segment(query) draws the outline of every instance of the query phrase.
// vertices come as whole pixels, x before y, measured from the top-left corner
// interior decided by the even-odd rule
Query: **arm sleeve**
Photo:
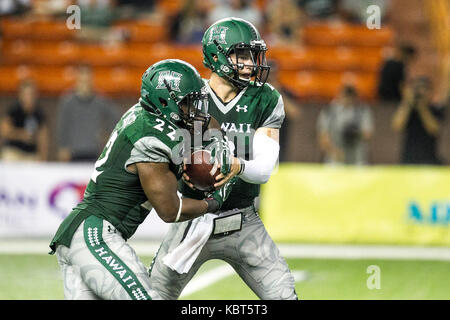
[[[238,176],[243,180],[249,183],[256,184],[265,184],[269,179],[277,163],[280,148],[278,142],[264,134],[255,134],[253,141],[253,160],[245,161],[244,159],[244,171]]]

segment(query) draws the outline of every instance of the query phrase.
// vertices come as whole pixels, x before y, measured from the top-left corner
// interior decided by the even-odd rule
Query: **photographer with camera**
[[[372,135],[373,129],[373,123],[371,111],[368,106],[359,101],[357,92],[354,86],[350,85],[345,85],[342,89],[338,98],[332,102],[330,106],[322,110],[319,115],[317,126],[319,147],[324,156],[325,163],[342,164],[349,164],[362,165],[367,164],[368,160],[367,149],[367,142]]]
[[[394,130],[400,132],[404,132],[403,149],[401,155],[401,164],[429,164],[433,165],[442,164],[437,154],[437,143],[440,131],[441,123],[444,117],[443,108],[433,104],[431,100],[432,88],[431,81],[425,77],[420,77],[413,80],[411,85],[407,85],[404,90],[403,99],[393,117],[392,125]]]

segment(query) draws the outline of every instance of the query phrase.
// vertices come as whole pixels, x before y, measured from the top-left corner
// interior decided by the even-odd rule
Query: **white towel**
[[[208,213],[192,220],[192,223],[184,240],[163,258],[163,262],[170,268],[180,274],[187,273],[190,269],[208,240],[213,230],[214,219],[218,215]]]

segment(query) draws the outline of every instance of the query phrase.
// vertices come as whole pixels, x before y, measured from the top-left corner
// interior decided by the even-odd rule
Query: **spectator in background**
[[[72,92],[62,97],[59,107],[59,111],[57,127],[58,153],[58,160],[63,161],[95,161],[98,157],[109,133],[111,132],[120,115],[115,105],[110,101],[97,94],[93,90],[93,77],[91,67],[83,65],[78,68],[78,78],[74,92]]]
[[[280,150],[279,161],[282,162],[289,161],[289,147],[290,139],[291,127],[294,126],[301,116],[301,111],[300,106],[294,94],[286,88],[282,86],[279,80],[279,67],[276,62],[272,60],[268,62],[271,68],[267,82],[277,89],[283,98],[284,107],[285,113],[285,118],[279,132],[279,140]]]
[[[265,13],[266,19],[266,33],[265,37],[266,41],[272,45],[299,45],[301,38],[301,33],[305,18],[303,11],[299,8],[294,0],[271,0],[266,7]]]
[[[31,8],[31,0],[1,0],[0,3],[0,16],[2,17],[12,15],[19,15],[27,11]]]
[[[110,28],[117,17],[118,12],[116,11],[115,4],[112,0],[78,0],[77,3],[80,7],[81,11],[81,28],[78,33],[79,40],[96,42],[105,41],[110,41],[111,38],[121,37],[121,32],[116,33],[114,29]]]
[[[120,19],[129,20],[145,18],[155,18],[155,4],[156,0],[116,0],[117,6],[119,9]]]
[[[385,102],[398,104],[402,97],[402,87],[406,77],[406,70],[411,61],[414,57],[416,53],[415,48],[408,44],[399,44],[394,50],[393,56],[387,59],[383,64],[379,73],[378,88],[378,97]]]
[[[181,44],[200,44],[203,36],[204,31],[208,28],[209,24],[208,19],[208,15],[210,8],[210,3],[206,0],[187,0],[179,13],[171,20],[170,33],[171,40]]]
[[[44,113],[39,105],[37,97],[37,89],[35,83],[29,79],[20,84],[18,92],[18,99],[9,109],[6,116],[1,122],[0,130],[4,143],[1,160],[8,161],[44,161],[48,159],[48,149],[49,143],[48,130]]]
[[[359,101],[356,89],[351,85],[345,85],[339,96],[328,108],[321,110],[317,123],[319,148],[324,154],[324,159],[326,163],[338,164],[348,164],[363,165],[368,163],[367,141],[371,138],[374,129],[371,111],[368,106],[363,104]]]
[[[419,77],[413,81],[412,85],[405,87],[403,99],[400,105],[394,115],[392,122],[393,130],[404,133],[403,147],[401,153],[401,164],[429,164],[433,165],[442,164],[437,154],[437,145],[441,124],[444,118],[444,109],[431,103],[432,86],[430,80],[425,77]]]
[[[337,12],[338,14],[338,6],[339,0],[297,0],[298,4],[303,11],[305,12],[306,16],[312,20],[324,20],[333,19],[338,17]]]
[[[345,21],[352,23],[361,24],[365,25],[368,17],[367,8],[372,5],[376,5],[380,10],[380,14],[381,20],[384,23],[388,22],[388,9],[390,2],[389,0],[340,0],[338,7],[339,14],[341,18]]]
[[[216,5],[209,15],[208,25],[212,24],[218,20],[225,18],[232,17],[240,18],[246,20],[250,22],[259,30],[262,26],[263,18],[262,14],[259,9],[254,6],[253,0],[224,0],[222,1],[216,1]]]
[[[34,18],[46,20],[46,19],[54,17],[59,17],[67,20],[67,9],[69,5],[75,4],[75,0],[33,0],[32,2],[33,6],[31,14],[35,17]]]

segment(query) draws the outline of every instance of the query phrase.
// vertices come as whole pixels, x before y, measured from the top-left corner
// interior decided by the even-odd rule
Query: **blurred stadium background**
[[[3,279],[0,283],[0,299],[63,299],[62,281],[56,259],[46,255],[48,242],[62,219],[81,198],[94,162],[66,161],[58,152],[58,119],[62,96],[77,85],[79,64],[91,66],[94,89],[121,113],[135,103],[139,96],[141,76],[148,66],[161,59],[176,58],[185,60],[194,65],[205,78],[210,72],[202,65],[201,35],[212,19],[228,13],[247,18],[258,27],[269,47],[267,56],[278,72],[273,72],[271,81],[290,102],[285,128],[282,132],[282,155],[279,168],[262,190],[260,210],[263,221],[294,272],[300,297],[307,299],[450,299],[450,143],[449,90],[450,0],[375,0],[371,1],[331,0],[246,0],[239,1],[199,0],[90,0],[0,0],[0,152],[11,149],[5,119],[12,116],[11,107],[17,101],[19,86],[30,78],[35,83],[46,129],[44,148],[37,161],[11,160],[3,156],[0,161],[0,271]],[[421,163],[406,166],[401,160],[403,133],[392,129],[392,122],[401,101],[380,96],[379,83],[390,79],[382,71],[389,59],[396,59],[397,48],[406,44],[414,48],[415,56],[405,67],[404,84],[418,76],[427,76],[432,82],[432,104],[439,104],[447,116],[441,118],[436,148],[441,165]],[[352,85],[372,114],[373,132],[367,143],[368,156],[365,165],[324,165],[317,130],[318,114],[336,100],[343,85]],[[252,299],[257,298],[225,264],[212,261],[203,267],[182,296],[188,299]],[[148,266],[167,227],[152,213],[131,242]],[[77,20],[72,4],[81,8],[80,29],[70,29]],[[373,276],[381,275],[379,287],[371,287]],[[380,28],[368,28],[378,21],[373,13],[379,12]],[[366,10],[375,4],[377,11]]]

